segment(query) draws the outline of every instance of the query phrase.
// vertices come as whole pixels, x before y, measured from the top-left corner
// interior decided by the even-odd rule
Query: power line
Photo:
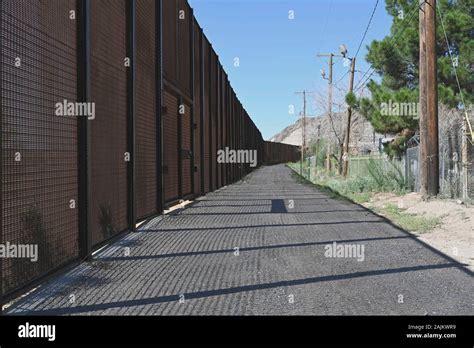
[[[397,35],[402,33],[405,30],[406,26],[403,26],[401,30],[399,29],[387,42],[393,49],[398,44],[398,40],[396,40],[395,41],[395,45],[394,45],[389,41],[394,38],[397,39]],[[371,69],[373,70],[369,76],[361,83],[359,82],[357,87],[356,90],[360,89],[373,75],[376,71],[374,68],[370,68],[367,72],[368,73]],[[418,7],[416,8],[415,8],[413,12],[412,12],[408,22],[411,23],[411,22],[415,16],[415,14],[419,11],[419,7]],[[406,61],[410,63],[410,61],[406,58],[404,58]]]
[[[364,33],[362,37],[354,58],[357,58],[358,54],[365,39],[373,19],[375,14],[380,0],[377,0],[375,4],[368,23]],[[337,80],[336,84],[340,82],[350,71],[351,70],[347,70],[345,74],[344,74]]]
[[[369,68],[359,81],[356,88],[355,87],[355,92],[357,92],[361,89],[363,88],[366,83],[376,71],[375,68],[371,68],[373,67]],[[373,70],[368,77],[364,80],[364,77],[368,74],[370,70]]]
[[[456,79],[457,85],[459,90],[461,101],[463,105],[464,110],[466,119],[471,133],[471,137],[472,137],[474,141],[474,135],[471,123],[469,118],[467,114],[465,102],[463,94],[458,75],[456,67],[451,51],[451,47],[448,39],[446,29],[445,31],[444,21],[440,8],[440,6],[437,6],[438,13],[440,18],[441,26],[443,30],[448,50],[449,55],[451,60],[452,66]]]
[[[326,20],[321,32],[320,37],[323,38],[325,37],[324,34],[327,28],[328,23],[329,21],[329,17],[330,17],[333,5],[333,0],[331,0],[329,7],[328,14],[327,12]],[[318,51],[319,53],[319,50]]]
[[[328,12],[326,19],[326,21],[322,31],[322,33],[323,35],[327,27],[329,20],[329,18],[331,14],[333,4],[333,0],[331,0]],[[323,37],[325,36],[320,36]]]
[[[376,2],[370,18],[367,26],[356,53],[354,57],[354,59],[356,58],[364,41],[369,29],[373,19],[378,6],[380,0],[377,0]],[[341,81],[349,74],[350,70],[347,70],[334,84],[336,85]],[[330,8],[329,10],[327,19],[328,20],[331,10],[332,6],[332,2],[331,0]],[[327,20],[326,22],[327,25]]]
[[[407,26],[401,26],[397,32],[391,37],[388,38],[390,39],[386,42],[393,48],[395,48],[396,44],[399,42],[395,41],[395,45],[392,45],[391,40],[395,38],[396,40],[399,33],[400,34],[405,30]],[[373,67],[368,69],[367,73],[371,70],[373,70],[369,76],[361,83],[360,81],[355,89],[356,92],[371,78],[376,71]],[[410,15],[408,22],[410,24],[413,19],[415,14],[419,12],[419,7],[417,6]],[[405,58],[406,61],[409,62],[408,59]]]
[[[355,58],[357,58],[359,52],[367,34],[376,11],[379,3],[379,0],[377,0],[375,5],[368,23],[358,48],[355,55]]]
[[[344,78],[345,77],[350,73],[350,70],[348,70],[333,84],[335,85],[339,84]],[[355,72],[362,73],[363,71],[356,70]],[[360,81],[363,77],[362,78],[358,80]],[[367,74],[367,72],[364,73]],[[338,88],[339,90],[341,89],[339,88]]]
[[[346,73],[345,73],[333,84],[337,84],[336,85],[346,76],[347,76],[347,75],[350,71],[351,70],[347,70]]]

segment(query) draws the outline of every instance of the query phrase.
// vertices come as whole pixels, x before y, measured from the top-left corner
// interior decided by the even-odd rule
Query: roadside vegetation
[[[363,173],[358,173],[358,175],[352,177],[344,178],[336,174],[338,172],[328,172],[322,167],[309,167],[307,162],[303,167],[303,175],[306,179],[319,186],[327,188],[357,203],[364,203],[369,201],[371,194],[377,192],[393,192],[401,195],[406,193],[406,187],[404,175],[398,167],[390,162],[384,162],[369,157],[365,162]],[[300,163],[292,163],[289,166],[298,173],[300,172]]]
[[[372,195],[382,192],[390,192],[401,196],[407,193],[403,175],[397,167],[384,164],[375,160],[368,159],[367,164],[366,175],[362,176],[350,177],[346,179],[333,173],[326,173],[325,168],[310,169],[308,165],[303,166],[303,177],[299,176],[300,170],[300,163],[291,163],[287,165],[294,170],[294,176],[300,182],[314,185],[326,193],[332,198],[349,200],[362,205],[376,213],[385,217],[401,228],[408,231],[420,233],[425,233],[432,230],[441,224],[442,219],[438,217],[419,215],[407,213],[404,208],[401,208],[394,204],[388,204],[383,206],[369,207],[363,203],[370,202]]]
[[[442,219],[438,217],[429,217],[418,215],[406,213],[404,209],[400,208],[393,204],[388,204],[384,207],[376,207],[372,208],[373,211],[387,218],[395,224],[403,229],[407,231],[416,232],[420,234],[428,232],[441,225]]]

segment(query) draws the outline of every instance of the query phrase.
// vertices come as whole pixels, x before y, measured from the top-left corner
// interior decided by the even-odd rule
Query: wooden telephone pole
[[[329,119],[332,120],[332,107],[333,85],[333,67],[334,63],[333,62],[334,54],[330,53],[331,54],[318,54],[318,57],[329,57],[329,67],[328,90],[328,109]],[[326,159],[326,171],[329,173],[331,170],[330,146],[330,141],[328,140],[327,146]],[[325,78],[324,74],[322,78]]]
[[[420,106],[420,181],[420,187],[422,196],[426,197],[435,196],[439,193],[439,151],[438,128],[438,96],[437,65],[436,42],[436,0],[420,0],[419,26],[420,34],[420,66],[419,70]]]
[[[348,159],[349,154],[350,132],[351,125],[352,109],[350,105],[348,108],[346,135],[344,149],[344,154],[345,158],[343,160],[343,177],[347,177],[348,172],[349,158]],[[355,67],[356,59],[355,57],[351,59],[351,65],[349,85],[349,93],[353,92],[354,77],[355,73]]]

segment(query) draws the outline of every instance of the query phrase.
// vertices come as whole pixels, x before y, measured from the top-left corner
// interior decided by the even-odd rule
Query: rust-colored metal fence
[[[2,0],[0,11],[1,174],[1,215],[0,246],[38,246],[37,258],[0,257],[0,304],[39,283],[67,266],[91,257],[92,252],[124,232],[134,231],[137,222],[158,214],[180,200],[191,199],[237,181],[260,165],[299,160],[295,146],[264,142],[260,132],[241,104],[217,55],[194,17],[192,10],[186,0],[47,0]],[[248,151],[256,151],[256,162],[249,163]],[[228,154],[233,151],[245,154],[244,159]]]
[[[75,102],[79,99],[77,71],[78,67],[78,36],[76,23],[68,18],[69,11],[76,11],[78,4],[73,0],[54,0],[45,2],[9,0],[1,2],[0,34],[1,126],[2,151],[1,156],[1,225],[0,242],[4,250],[22,245],[37,246],[37,258],[0,257],[0,269],[2,294],[7,294],[22,288],[27,284],[77,258],[79,254],[78,236],[79,232],[77,203],[78,199],[78,128],[75,118],[57,116],[55,104],[64,100]]]
[[[203,94],[202,96],[203,90],[203,68],[202,35],[202,31],[196,19],[194,19],[193,33],[194,37],[193,46],[194,66],[193,83],[194,81],[193,94],[193,102],[194,100],[193,111],[194,142],[193,155],[194,187],[194,195],[199,196],[203,193],[203,176],[202,171],[204,158],[203,157],[204,148],[203,139]]]
[[[281,163],[296,162],[300,159],[300,150],[297,146],[280,143],[265,141],[264,144],[264,162],[269,165]]]
[[[218,151],[217,142],[217,106],[218,102],[217,95],[217,67],[218,59],[216,54],[211,45],[210,56],[210,91],[209,95],[210,99],[210,109],[209,107],[210,119],[209,123],[210,125],[210,173],[211,171],[210,180],[210,191],[217,189],[217,149]]]
[[[136,33],[136,105],[135,114],[136,122],[135,126],[136,138],[136,212],[137,219],[142,219],[157,213],[160,209],[157,199],[159,194],[157,188],[158,173],[157,160],[158,144],[160,140],[159,121],[157,114],[157,93],[158,86],[156,81],[157,71],[160,72],[160,64],[158,60],[160,53],[156,38],[156,0],[141,0],[137,2],[136,9],[137,24]]]
[[[202,34],[201,43],[202,41],[202,67],[201,65],[202,73],[202,114],[203,112],[202,121],[202,152],[201,156],[203,156],[202,171],[202,195],[210,191],[211,175],[212,173],[210,169],[211,157],[211,145],[210,138],[211,140],[210,95],[210,52],[211,48],[208,40],[204,34]]]
[[[90,84],[90,96],[95,105],[96,116],[90,123],[90,187],[91,191],[90,200],[90,216],[92,232],[92,244],[97,245],[129,227],[128,218],[128,166],[131,159],[128,143],[128,68],[124,60],[127,55],[127,32],[128,12],[126,0],[106,0],[104,1],[91,1],[90,8],[91,19],[90,24],[91,37],[90,58],[91,65]]]

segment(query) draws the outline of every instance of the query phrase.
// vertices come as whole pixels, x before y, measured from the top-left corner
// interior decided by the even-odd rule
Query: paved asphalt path
[[[93,262],[84,263],[62,276],[48,283],[16,303],[9,310],[9,314],[60,315],[349,315],[442,315],[473,314],[473,275],[455,261],[431,248],[358,205],[332,198],[310,185],[302,183],[283,165],[260,168],[240,182],[202,197],[186,209],[154,219],[140,228],[138,233],[128,235],[99,253]],[[335,241],[343,245],[364,246],[364,261],[353,257],[333,258],[325,256],[325,246]]]

